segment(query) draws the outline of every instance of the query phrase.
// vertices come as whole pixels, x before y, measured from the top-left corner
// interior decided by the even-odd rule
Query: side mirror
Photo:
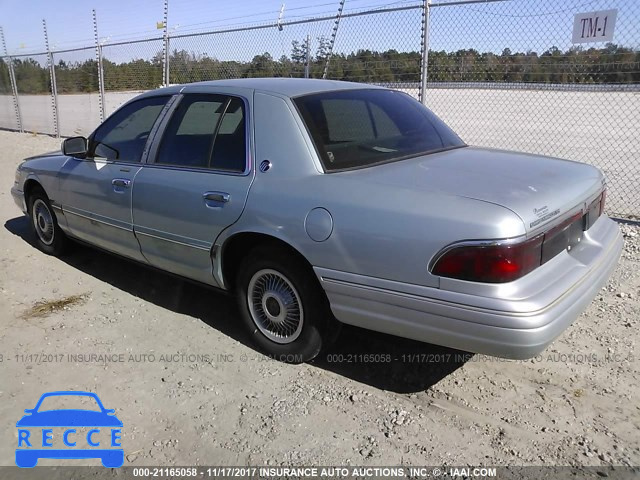
[[[34,412],[34,409],[25,409],[24,412],[28,414],[30,414]]]
[[[63,140],[62,145],[62,151],[64,155],[84,158],[87,153],[87,139],[84,137],[70,137]]]

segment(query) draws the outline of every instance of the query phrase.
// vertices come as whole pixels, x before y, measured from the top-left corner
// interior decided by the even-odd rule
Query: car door
[[[153,266],[199,281],[216,286],[212,271],[211,251],[213,243],[220,232],[237,220],[242,213],[253,177],[250,160],[250,131],[248,115],[251,107],[251,95],[209,94],[195,92],[182,94],[170,117],[163,122],[161,138],[151,151],[148,163],[143,165],[135,178],[132,199],[134,229],[144,255]]]
[[[87,158],[70,158],[61,169],[60,176],[61,203],[68,227],[73,236],[103,248],[137,260],[145,261],[133,231],[131,211],[131,191],[134,178],[140,169],[140,164],[151,130],[171,96],[155,96],[141,99],[126,105],[109,117],[90,137]]]

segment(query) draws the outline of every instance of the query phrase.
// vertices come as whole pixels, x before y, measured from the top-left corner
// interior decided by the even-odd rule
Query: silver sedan
[[[362,84],[304,79],[244,79],[187,84],[148,92],[123,105],[88,137],[65,138],[61,151],[28,159],[18,167],[12,193],[17,204],[29,217],[40,250],[59,256],[76,240],[237,295],[242,321],[260,349],[277,358],[296,361],[311,360],[336,337],[341,322],[449,347],[510,358],[530,358],[541,351],[579,316],[609,277],[621,253],[622,239],[618,226],[603,214],[606,193],[604,175],[592,166],[559,159],[468,146],[426,107],[404,93]]]

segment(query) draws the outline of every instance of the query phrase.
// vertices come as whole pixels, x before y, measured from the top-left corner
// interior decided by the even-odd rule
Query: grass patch
[[[41,318],[62,310],[67,310],[75,306],[83,304],[87,301],[89,294],[81,294],[79,295],[74,295],[63,298],[62,299],[37,302],[28,310],[22,314],[22,318]]]

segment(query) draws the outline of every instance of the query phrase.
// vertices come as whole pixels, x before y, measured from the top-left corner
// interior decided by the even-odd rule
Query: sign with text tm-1
[[[616,8],[611,10],[579,13],[574,16],[574,20],[572,42],[577,43],[602,42],[609,42],[613,40],[615,24],[616,22],[617,12]]]

